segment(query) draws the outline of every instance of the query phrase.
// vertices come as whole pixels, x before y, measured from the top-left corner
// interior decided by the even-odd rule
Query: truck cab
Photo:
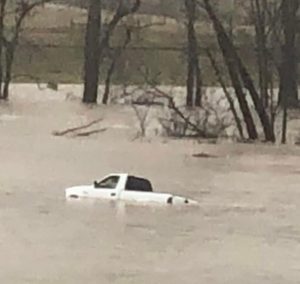
[[[115,200],[120,200],[137,202],[148,203],[162,203],[167,204],[180,203],[187,204],[193,201],[185,198],[166,193],[157,193],[153,192],[153,188],[151,182],[147,179],[127,174],[111,174],[98,181],[94,181],[93,185],[82,186],[67,188],[65,191],[66,198],[83,198],[81,197]]]

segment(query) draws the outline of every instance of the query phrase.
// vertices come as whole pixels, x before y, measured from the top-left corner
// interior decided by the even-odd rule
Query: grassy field
[[[83,50],[85,29],[86,13],[83,9],[58,5],[47,5],[34,12],[27,21],[17,54],[14,68],[15,80],[20,81],[31,81],[31,76],[45,82],[52,81],[59,83],[77,83],[82,82]],[[130,84],[143,83],[143,79],[140,73],[141,66],[146,66],[159,83],[181,85],[185,84],[186,69],[185,50],[186,42],[184,24],[168,17],[141,14],[127,19],[125,24],[134,25],[139,22],[144,25],[153,24],[152,27],[135,32],[131,43],[119,61],[113,79],[114,83],[125,83]],[[213,47],[217,56],[221,61],[221,57],[216,47],[215,39],[210,25],[203,20],[197,26],[200,48]],[[205,55],[200,57],[205,85],[216,85],[214,73]],[[252,68],[253,74],[255,74],[254,53],[249,46],[245,46],[240,48],[244,59]],[[119,46],[124,36],[124,29],[120,26],[112,39],[112,46]],[[105,79],[105,71],[110,60],[106,60],[102,67],[101,81]],[[105,22],[111,17],[111,12],[104,12]],[[26,74],[30,76],[19,76]]]

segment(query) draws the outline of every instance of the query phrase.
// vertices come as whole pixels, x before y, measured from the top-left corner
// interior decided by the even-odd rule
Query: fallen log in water
[[[83,132],[82,132],[74,134],[75,137],[86,137],[90,136],[94,134],[105,132],[108,129],[106,128],[101,128],[103,129],[99,129]]]
[[[94,120],[90,122],[87,124],[81,126],[70,128],[60,131],[54,131],[53,130],[52,135],[57,136],[63,136],[67,134],[73,133],[81,130],[86,129],[96,124],[101,122],[103,119],[104,118],[101,118]],[[88,136],[89,134],[84,135],[87,136]],[[95,133],[95,129],[93,132]],[[103,131],[99,131],[97,132],[101,132]],[[90,133],[90,134],[91,135],[92,134],[94,133]]]

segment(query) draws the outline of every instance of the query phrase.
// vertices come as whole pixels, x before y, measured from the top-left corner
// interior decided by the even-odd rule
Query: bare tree
[[[213,68],[215,72],[217,78],[223,90],[229,105],[230,110],[232,113],[237,126],[238,131],[241,139],[243,140],[245,139],[243,129],[242,123],[236,110],[234,103],[234,101],[231,96],[227,88],[221,72],[215,59],[214,56],[208,48],[207,50],[207,54]]]
[[[103,104],[107,104],[108,102],[111,84],[111,82],[112,76],[115,70],[116,64],[117,66],[118,61],[122,55],[122,54],[130,42],[131,40],[131,35],[132,31],[128,28],[126,28],[126,37],[122,46],[114,51],[113,52],[110,65],[107,72],[105,82],[105,88],[103,96],[102,101]]]
[[[187,55],[188,59],[187,74],[187,82],[186,80],[187,88],[186,105],[190,107],[193,106],[201,106],[202,86],[202,79],[199,60],[198,51],[198,46],[197,37],[195,29],[195,23],[197,19],[197,4],[196,0],[185,0],[185,7],[187,22],[187,38],[188,42]]]
[[[219,45],[221,49],[231,77],[232,83],[236,90],[237,95],[247,128],[250,139],[256,140],[258,136],[255,124],[251,115],[248,104],[244,96],[242,86],[244,86],[248,91],[252,99],[256,111],[260,119],[264,132],[266,141],[275,142],[275,137],[271,122],[261,99],[256,89],[251,76],[238,53],[236,48],[231,39],[230,39],[223,26],[213,9],[210,0],[203,0],[204,7],[213,23],[216,32]]]
[[[91,4],[89,10],[93,10],[89,12],[89,17],[88,22],[92,19],[94,19],[92,26],[89,28],[87,28],[87,40],[85,55],[86,53],[85,68],[85,87],[83,97],[83,102],[88,103],[97,103],[98,93],[99,71],[100,64],[103,58],[104,52],[108,47],[110,39],[115,29],[121,20],[125,17],[136,12],[139,8],[141,4],[141,0],[135,0],[133,4],[129,3],[131,1],[125,0],[118,0],[118,6],[112,18],[108,24],[102,26],[101,34],[100,31],[101,24],[100,23],[101,18],[99,10],[101,10],[101,4],[98,3],[102,0],[90,0],[92,5]],[[98,7],[98,12],[94,12],[93,6],[96,10]],[[89,56],[93,57],[88,60],[88,59]],[[97,71],[95,69],[97,66]],[[89,71],[91,68],[91,73]],[[91,47],[91,50],[88,48]],[[94,70],[96,72],[92,72]]]
[[[146,133],[148,124],[149,123],[148,118],[149,112],[150,114],[151,105],[144,105],[140,106],[132,103],[133,104],[131,104],[137,118],[139,126],[139,131],[138,131],[134,140],[138,138],[142,138],[146,137]]]
[[[38,0],[34,1],[26,0],[21,0],[12,5],[8,5],[8,0],[0,0],[0,99],[8,99],[9,95],[9,88],[12,78],[12,70],[17,46],[18,46],[20,34],[25,20],[35,8],[51,1],[52,0]],[[10,19],[13,15],[14,19],[13,27],[6,20],[9,15]],[[8,36],[5,32],[8,27],[13,31]]]
[[[269,102],[269,94],[268,92],[270,72],[269,69],[269,55],[267,43],[267,35],[268,29],[267,31],[268,21],[268,5],[267,0],[251,0],[251,11],[253,15],[254,24],[256,33],[255,34],[256,44],[257,60],[259,79],[259,83],[260,93],[264,106],[267,107]]]
[[[149,23],[141,24],[140,20],[139,19],[123,23],[125,32],[125,38],[122,46],[112,47],[108,44],[107,49],[108,56],[111,61],[108,69],[106,73],[105,83],[105,87],[102,99],[102,104],[108,104],[109,97],[111,86],[112,77],[115,71],[115,69],[120,59],[131,42],[133,34],[139,38],[141,31],[158,26],[163,26],[166,24],[164,20],[162,22],[161,20],[153,23]]]
[[[224,58],[231,80],[242,113],[245,122],[248,135],[249,139],[254,140],[258,139],[258,135],[256,127],[250,109],[248,105],[239,73],[239,71],[234,59],[233,48],[232,43],[230,39],[220,21],[217,17],[209,1],[204,1],[204,7],[208,13],[214,25],[214,28],[216,32],[218,42]]]

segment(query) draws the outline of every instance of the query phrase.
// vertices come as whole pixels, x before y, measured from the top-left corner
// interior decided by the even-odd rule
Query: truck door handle
[[[116,196],[116,193],[112,193],[110,194],[112,197]]]

